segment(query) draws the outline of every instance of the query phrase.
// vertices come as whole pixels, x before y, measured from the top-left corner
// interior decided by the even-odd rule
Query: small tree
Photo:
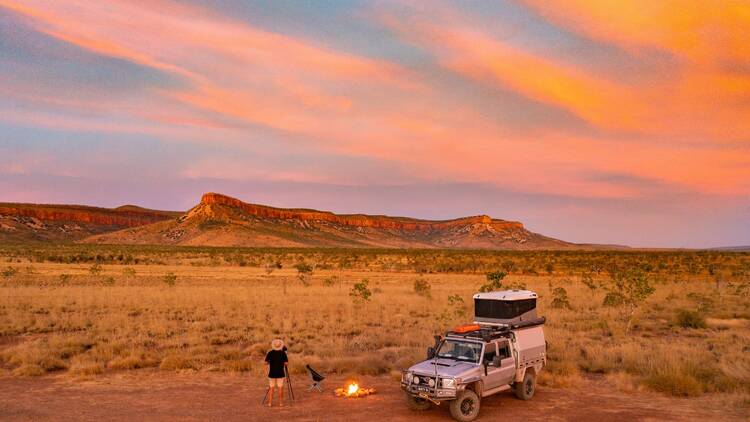
[[[369,288],[369,280],[364,279],[358,283],[354,284],[349,294],[353,301],[355,305],[360,305],[364,303],[369,301],[372,294],[371,290]]]
[[[448,296],[448,302],[449,308],[451,308],[455,317],[462,317],[466,315],[465,303],[462,297],[457,294]]]
[[[573,309],[569,301],[568,294],[566,290],[562,287],[555,287],[552,293],[553,299],[551,303],[551,307],[559,309]]]
[[[509,274],[513,272],[516,268],[516,263],[512,260],[507,260],[503,262],[501,266],[505,272]]]
[[[163,276],[163,281],[168,287],[172,287],[176,284],[177,278],[177,277],[174,273],[170,272]]]
[[[313,272],[313,267],[305,262],[300,262],[294,266],[298,272],[298,278],[301,283],[305,286],[309,286],[310,283],[309,280]]]
[[[591,291],[592,297],[594,293],[598,286],[597,285],[594,281],[592,274],[588,272],[586,272],[581,275],[581,280],[586,287]]]
[[[99,275],[102,271],[102,266],[98,263],[94,263],[89,269],[90,274],[94,275],[95,276]]]
[[[502,271],[496,271],[494,272],[490,272],[486,274],[487,283],[480,287],[480,292],[488,292],[501,289],[502,287],[502,281],[505,277],[506,273]]]
[[[626,305],[628,310],[626,332],[629,332],[634,314],[638,308],[650,295],[654,293],[655,289],[650,283],[645,273],[639,270],[632,269],[625,271],[618,271],[614,273],[609,285],[605,286],[607,293],[604,300],[604,306],[615,306]]]
[[[71,278],[71,275],[66,273],[64,273],[59,276],[62,285],[67,285]]]
[[[280,261],[267,261],[265,265],[265,271],[268,275],[272,274],[275,269],[281,269],[282,265]]]
[[[526,284],[520,281],[513,281],[508,283],[505,287],[508,289],[515,290],[525,290],[526,288]]]
[[[551,262],[547,262],[545,269],[548,274],[548,275],[552,275],[554,272],[554,264]]]
[[[417,295],[429,298],[431,297],[431,288],[430,284],[424,278],[419,278],[414,281],[413,287],[414,291]]]
[[[3,271],[2,269],[1,275],[5,278],[10,278],[17,274],[18,273],[18,269],[14,267],[10,266],[7,266]]]

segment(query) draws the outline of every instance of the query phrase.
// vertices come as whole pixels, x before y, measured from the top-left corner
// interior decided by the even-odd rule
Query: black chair
[[[325,377],[316,371],[307,364],[306,368],[310,375],[312,383],[308,389],[308,391],[315,389],[320,392],[322,392],[322,386],[321,384]]]

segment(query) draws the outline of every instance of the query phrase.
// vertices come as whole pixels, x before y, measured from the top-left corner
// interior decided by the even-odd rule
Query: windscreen
[[[512,319],[536,308],[536,298],[523,300],[507,301],[487,299],[475,299],[475,317],[480,318],[505,319]]]
[[[473,342],[450,340],[446,340],[441,345],[437,353],[437,357],[441,358],[445,358],[477,363],[478,363],[481,355],[482,344]]]

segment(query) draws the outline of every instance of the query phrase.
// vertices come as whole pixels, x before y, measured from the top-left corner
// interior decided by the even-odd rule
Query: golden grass
[[[22,271],[0,281],[0,366],[15,376],[39,376],[52,371],[87,377],[114,371],[136,370],[249,372],[261,376],[267,370],[262,361],[272,338],[281,337],[288,343],[292,373],[304,373],[306,363],[327,374],[391,375],[424,357],[433,335],[469,319],[472,311],[471,296],[486,280],[483,274],[424,274],[415,293],[415,272],[316,270],[310,278],[310,287],[302,286],[294,269],[278,269],[269,274],[263,268],[243,266],[130,265],[125,272],[120,265],[103,265],[99,275],[90,274],[90,264],[34,263],[32,271]],[[741,277],[720,285],[699,274],[654,278],[656,292],[636,311],[631,330],[627,333],[627,309],[602,306],[604,292],[587,288],[576,274],[555,274],[509,276],[504,282],[523,284],[540,294],[540,313],[549,319],[545,329],[549,345],[549,362],[539,381],[546,385],[565,387],[580,383],[581,378],[602,374],[624,390],[647,388],[681,397],[722,391],[750,398],[750,298],[737,286],[748,282]],[[353,284],[367,278],[373,294],[369,303],[355,304],[349,294]],[[705,328],[685,328],[679,322],[686,309],[705,317]],[[566,290],[571,307],[552,308],[552,291],[560,286]],[[173,273],[173,286],[163,280]],[[28,262],[10,264],[24,269]]]

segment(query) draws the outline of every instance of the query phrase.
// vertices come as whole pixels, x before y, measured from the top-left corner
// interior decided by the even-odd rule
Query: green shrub
[[[12,266],[8,266],[0,273],[3,277],[8,278],[12,277],[18,273],[18,269]]]
[[[522,282],[518,281],[513,281],[504,286],[508,289],[515,290],[525,290],[526,288],[526,284]]]
[[[448,304],[449,308],[453,311],[454,316],[461,317],[465,316],[466,312],[465,303],[462,297],[457,294],[455,294],[448,297]]]
[[[415,293],[420,296],[427,297],[427,298],[431,297],[431,287],[429,283],[424,278],[419,278],[414,281],[413,288]]]
[[[557,287],[552,291],[553,299],[551,303],[551,307],[559,309],[573,309],[569,301],[568,293],[563,287]]]
[[[674,396],[687,397],[697,396],[703,393],[703,388],[700,382],[690,375],[679,372],[663,372],[653,374],[646,378],[644,383],[653,390],[669,394]]]
[[[169,286],[169,287],[173,287],[176,283],[177,279],[177,277],[174,273],[170,272],[163,277],[163,282]]]
[[[313,272],[313,268],[311,265],[304,262],[300,262],[293,267],[298,270],[298,278],[303,285],[308,286],[310,285],[309,278]]]
[[[494,271],[486,274],[487,283],[480,287],[480,292],[488,292],[502,289],[502,281],[505,277],[507,275],[506,272],[500,271]]]
[[[702,328],[706,328],[706,322],[704,316],[700,313],[695,311],[685,310],[679,310],[676,317],[676,321],[677,325],[683,328],[693,328],[697,329]]]
[[[102,266],[98,263],[94,263],[89,269],[90,274],[94,275],[95,276],[99,275],[102,271]]]
[[[605,296],[603,302],[603,306],[613,307],[623,305],[625,302],[625,296],[618,292],[608,292]]]
[[[349,294],[355,304],[361,304],[370,300],[372,293],[368,286],[370,280],[364,279],[360,282],[354,284]]]

